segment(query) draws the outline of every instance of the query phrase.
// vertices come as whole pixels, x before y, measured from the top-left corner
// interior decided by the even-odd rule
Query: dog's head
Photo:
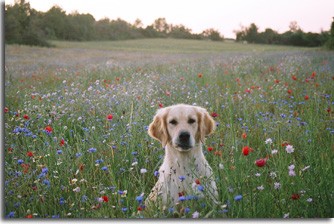
[[[206,110],[206,109],[196,106],[186,105],[182,104],[178,104],[164,108],[158,110],[152,122],[149,126],[148,132],[151,137],[160,141],[164,147],[168,142],[175,148],[179,151],[184,152],[189,151],[197,144],[201,142],[204,144],[205,136],[211,134],[215,128],[215,123]]]

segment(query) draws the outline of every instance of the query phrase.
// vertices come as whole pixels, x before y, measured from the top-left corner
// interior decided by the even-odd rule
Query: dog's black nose
[[[190,138],[190,133],[188,132],[181,132],[179,136],[179,139],[181,143],[188,143]]]

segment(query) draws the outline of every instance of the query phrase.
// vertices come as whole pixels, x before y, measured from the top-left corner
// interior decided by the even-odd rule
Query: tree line
[[[294,20],[289,26],[290,30],[281,34],[267,27],[264,32],[258,32],[258,27],[253,23],[248,27],[242,27],[240,31],[235,31],[236,35],[236,41],[246,41],[249,43],[271,44],[284,45],[302,46],[309,47],[317,47],[326,45],[329,41],[331,36],[329,32],[323,31],[319,34],[320,33],[314,33],[310,32],[306,33],[302,31],[302,30],[297,24]]]
[[[90,41],[95,40],[120,40],[146,38],[172,38],[223,41],[224,37],[216,30],[212,28],[204,30],[202,33],[196,34],[192,33],[192,30],[182,25],[178,25],[168,24],[165,18],[157,18],[154,23],[144,28],[140,19],[138,19],[132,24],[121,19],[111,20],[106,18],[96,21],[94,17],[90,14],[82,14],[75,12],[68,14],[59,6],[54,6],[46,12],[40,12],[30,7],[30,4],[24,0],[16,0],[14,5],[5,5],[5,44],[16,44],[46,46],[51,46],[48,40]],[[298,27],[296,23],[291,23],[290,30],[282,34],[268,28],[262,33],[258,32],[258,27],[253,23],[248,28],[242,27],[241,31],[235,31],[236,35],[236,41],[245,41],[251,43],[277,44],[314,47],[326,44],[334,48],[334,21],[330,32],[312,33],[305,33]]]
[[[206,30],[199,34],[193,34],[190,29],[181,24],[179,25],[168,24],[165,18],[159,18],[155,20],[153,24],[144,28],[140,18],[131,24],[121,19],[113,20],[106,18],[96,21],[94,17],[90,14],[81,14],[77,12],[67,14],[60,6],[54,6],[44,13],[31,8],[29,3],[24,0],[16,1],[14,5],[5,5],[5,42],[8,44],[22,44],[31,45],[50,46],[47,40],[91,41],[94,40],[120,40],[144,38],[163,38],[202,39],[209,39],[215,41],[222,41],[223,37],[218,31],[212,28]]]

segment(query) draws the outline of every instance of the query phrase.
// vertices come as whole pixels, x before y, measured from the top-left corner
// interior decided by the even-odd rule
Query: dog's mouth
[[[177,146],[176,144],[177,148],[181,149],[181,151],[188,151],[193,147],[191,145],[177,144]]]

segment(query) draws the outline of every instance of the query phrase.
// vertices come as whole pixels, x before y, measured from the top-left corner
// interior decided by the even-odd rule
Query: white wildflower
[[[270,144],[271,145],[273,141],[271,140],[273,139],[269,138],[265,140],[265,144]]]
[[[289,176],[296,176],[295,171],[291,170],[289,172]]]
[[[80,192],[80,187],[77,187],[72,190],[75,192]]]
[[[288,167],[288,168],[290,171],[295,169],[295,165],[293,164]]]
[[[304,171],[310,168],[310,166],[306,166],[306,167],[301,170]]]
[[[279,189],[281,186],[281,184],[277,182],[274,183],[274,188],[277,189]]]
[[[292,145],[287,145],[286,148],[287,153],[291,153],[294,152],[294,149]]]
[[[275,149],[276,150],[273,150],[272,149],[271,154],[275,154],[279,151]]]

